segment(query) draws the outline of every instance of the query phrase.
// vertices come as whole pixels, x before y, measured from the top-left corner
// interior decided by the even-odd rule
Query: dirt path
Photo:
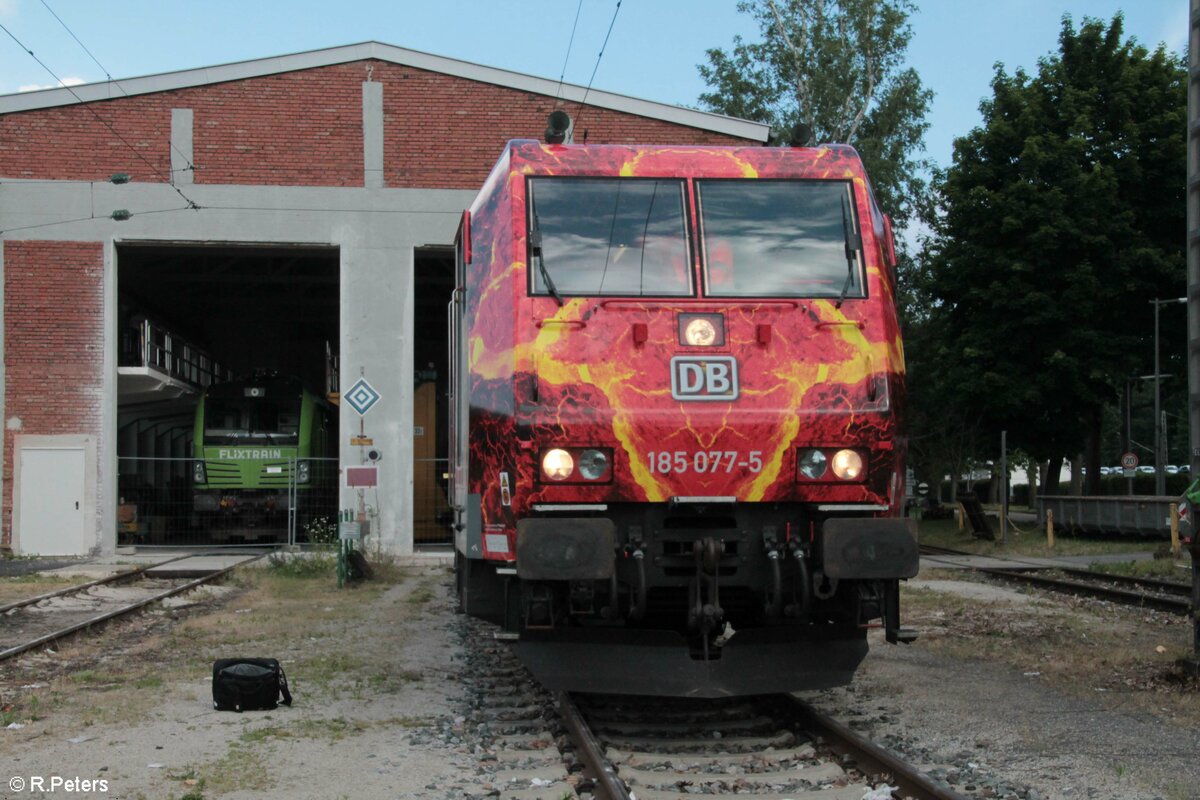
[[[63,797],[64,793],[13,792],[10,778],[76,778],[107,781],[107,791],[69,796],[191,800],[226,798],[427,798],[460,798],[489,741],[464,726],[465,679],[488,666],[462,651],[463,619],[452,612],[448,569],[397,570],[362,588],[337,590],[330,576],[293,568],[243,570],[229,587],[198,595],[194,606],[162,609],[50,654],[32,654],[0,667],[0,798]],[[1173,659],[1191,647],[1187,623],[1092,601],[1071,602],[963,580],[963,575],[932,573],[905,591],[905,619],[924,633],[915,645],[895,648],[876,640],[855,686],[818,695],[817,704],[928,767],[968,796],[1050,800],[1183,800],[1197,796],[1200,774],[1200,690],[1172,672]],[[239,715],[211,710],[211,662],[235,655],[273,656],[284,662],[296,699],[294,707]]]
[[[909,647],[889,646],[873,635],[871,651],[853,686],[821,694],[817,704],[951,782],[957,790],[976,797],[1009,797],[1045,800],[1190,800],[1200,793],[1200,683],[1183,677],[1173,661],[1191,649],[1190,624],[1182,618],[1089,600],[1073,600],[968,580],[956,573],[937,573],[904,590],[905,620],[924,634]]]
[[[451,747],[409,744],[414,734],[450,714],[450,699],[460,689],[455,674],[459,644],[453,631],[446,569],[399,573],[394,585],[336,591],[326,581],[252,576],[216,606],[191,610],[183,620],[169,620],[179,609],[126,624],[121,636],[135,642],[118,653],[104,653],[96,641],[64,648],[59,654],[28,657],[1,674],[5,720],[24,727],[0,730],[0,797],[42,797],[37,791],[12,792],[9,778],[77,778],[107,781],[108,790],[83,796],[133,798],[407,798],[444,779],[454,754]],[[211,709],[211,663],[215,658],[236,655],[277,656],[287,670],[296,702],[291,708],[238,714]]]

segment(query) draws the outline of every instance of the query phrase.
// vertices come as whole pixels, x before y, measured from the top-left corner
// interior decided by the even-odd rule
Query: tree
[[[955,142],[953,166],[934,177],[935,212],[930,220],[934,233],[926,248],[932,325],[938,330],[927,356],[954,379],[942,383],[943,402],[952,403],[965,418],[978,420],[988,438],[1007,428],[1012,444],[1043,460],[1085,452],[1091,492],[1098,482],[1102,409],[1115,402],[1128,376],[1152,371],[1152,298],[1180,296],[1185,286],[1186,70],[1181,59],[1160,47],[1152,53],[1124,36],[1119,14],[1109,24],[1086,18],[1077,32],[1068,16],[1063,20],[1058,53],[1041,59],[1035,76],[997,66],[990,99],[981,104],[984,124]]]
[[[879,200],[901,229],[913,215],[914,202],[925,192],[921,175],[929,166],[914,155],[923,149],[922,138],[928,126],[924,119],[932,96],[913,69],[902,68],[911,32],[907,19],[915,7],[911,0],[743,0],[737,8],[758,20],[762,41],[749,43],[735,36],[733,50],[708,49],[708,63],[698,69],[712,91],[701,95],[700,101],[708,110],[771,124],[774,141],[786,141],[800,122],[810,127],[815,141],[851,144],[860,152]]]

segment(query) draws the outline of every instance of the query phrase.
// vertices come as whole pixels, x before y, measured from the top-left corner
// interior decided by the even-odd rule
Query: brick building
[[[189,366],[222,364],[234,374],[265,366],[299,374],[328,391],[365,378],[381,397],[365,416],[341,409],[336,439],[342,465],[363,463],[362,437],[384,456],[366,503],[378,542],[397,554],[413,551],[414,509],[434,468],[415,463],[439,449],[415,387],[424,379],[436,397],[452,256],[448,251],[460,216],[509,138],[540,138],[550,110],[564,106],[574,118],[574,139],[597,143],[764,143],[768,132],[763,125],[593,90],[557,82],[374,43],[364,44],[79,87],[0,96],[0,252],[3,353],[0,396],[4,426],[1,545],[23,553],[112,552],[120,530],[149,543],[170,533],[149,514],[151,495],[187,507],[186,488],[162,464],[188,459],[198,381],[170,368],[163,354]],[[363,506],[362,493],[342,485],[338,507]],[[139,334],[141,362],[130,365],[131,343]]]

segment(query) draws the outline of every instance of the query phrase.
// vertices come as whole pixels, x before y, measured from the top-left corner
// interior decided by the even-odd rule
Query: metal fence
[[[196,458],[149,458],[119,457],[117,528],[118,545],[174,546],[303,545],[327,544],[337,541],[339,470],[338,459],[304,459],[308,466],[302,471],[295,458],[269,468],[275,478],[270,488],[247,489],[229,485],[217,490],[201,490],[195,482]]]
[[[1171,508],[1180,498],[1168,496],[1038,496],[1037,501],[1039,526],[1045,528],[1047,512],[1052,512],[1056,529],[1102,534],[1125,534],[1166,538],[1171,532]]]

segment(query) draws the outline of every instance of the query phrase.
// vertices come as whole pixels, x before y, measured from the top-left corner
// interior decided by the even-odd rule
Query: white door
[[[19,449],[19,530],[17,540],[22,553],[46,555],[86,555],[89,551],[84,535],[85,451],[83,447],[41,448],[29,447]]]

